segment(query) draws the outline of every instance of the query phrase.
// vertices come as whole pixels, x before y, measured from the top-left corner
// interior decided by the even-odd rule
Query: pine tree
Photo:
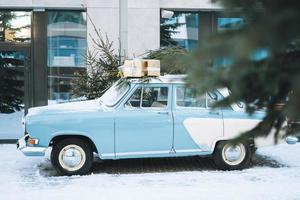
[[[11,113],[16,111],[16,110],[20,111],[19,110],[24,107],[22,106],[23,100],[23,96],[24,94],[22,89],[23,83],[23,81],[19,79],[23,76],[23,72],[15,70],[11,65],[18,66],[16,65],[21,65],[20,61],[13,58],[8,58],[11,56],[12,52],[2,52],[0,55],[0,89],[1,87],[0,94],[0,113]]]
[[[276,138],[283,127],[286,117],[294,119],[300,119],[300,105],[299,101],[300,93],[300,28],[299,24],[300,20],[300,2],[296,0],[278,0],[274,1],[268,0],[254,0],[250,1],[230,0],[218,0],[225,7],[225,13],[244,18],[244,24],[237,28],[219,32],[205,39],[200,49],[185,58],[187,66],[190,66],[188,70],[188,82],[194,85],[200,93],[217,88],[228,87],[231,91],[231,95],[215,106],[228,106],[235,102],[245,102],[247,112],[252,113],[262,109],[266,109],[266,115],[263,120],[258,126],[242,135],[239,139],[244,138],[262,136],[267,136],[273,127],[276,131]],[[256,56],[258,52],[263,50],[267,52],[267,56],[260,58]],[[227,61],[225,66],[218,65],[220,59],[226,59]],[[291,132],[285,131],[286,135]]]
[[[115,51],[113,48],[113,42],[109,41],[109,40],[106,34],[104,38],[100,30],[96,28],[94,24],[92,23],[96,34],[96,38],[92,38],[93,45],[92,50],[89,49],[87,54],[85,58],[87,66],[87,70],[80,71],[75,73],[75,77],[72,81],[72,91],[75,97],[84,97],[88,99],[94,99],[101,96],[115,81],[119,79],[118,74],[118,66],[120,66],[121,61],[119,55],[115,53]]]
[[[0,113],[11,113],[22,108],[23,108],[23,98],[24,94],[23,89],[23,76],[24,76],[23,72],[16,69],[16,66],[21,66],[24,64],[21,59],[15,59],[16,53],[11,51],[2,51],[0,54],[0,78],[1,76],[0,83]],[[9,30],[9,34],[14,34],[19,31],[25,27],[16,28],[12,27],[11,21],[17,17],[15,13],[11,12],[0,12],[0,42],[6,42],[7,40],[6,35]],[[26,40],[26,38],[14,38],[14,41],[22,41]]]
[[[171,46],[167,47],[163,47],[156,50],[152,50],[148,51],[144,57],[146,59],[156,59],[161,61],[161,74],[182,74],[186,73],[186,68],[182,66],[185,64],[180,58],[188,54],[187,50],[181,47],[175,46]]]
[[[182,23],[178,23],[177,21],[173,22],[170,22],[170,19],[162,18],[160,20],[160,42],[161,46],[165,47],[170,46],[175,46],[179,44],[174,40],[173,40],[171,36],[176,33],[177,33],[177,28],[183,25]],[[176,13],[175,12],[172,18],[172,19],[176,19],[177,16],[178,18],[178,14]]]

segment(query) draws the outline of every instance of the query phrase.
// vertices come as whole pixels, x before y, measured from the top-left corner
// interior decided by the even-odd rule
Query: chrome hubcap
[[[61,150],[59,156],[59,162],[61,166],[65,169],[69,171],[75,171],[80,169],[84,164],[86,160],[86,156],[84,151],[80,146],[76,145],[68,145]]]
[[[232,145],[226,144],[223,149],[222,154],[224,160],[227,164],[232,165],[237,165],[241,163],[244,159],[246,155],[246,153],[245,146],[241,143],[237,145]]]

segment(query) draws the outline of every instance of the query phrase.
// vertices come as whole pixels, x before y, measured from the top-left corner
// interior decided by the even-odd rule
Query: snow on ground
[[[163,171],[165,172],[153,171],[150,173],[141,173],[137,172],[129,173],[121,173],[111,174],[101,170],[101,166],[96,169],[97,173],[86,176],[60,177],[55,175],[56,174],[48,160],[44,158],[35,157],[35,158],[23,156],[13,145],[0,145],[0,200],[13,200],[17,199],[28,200],[36,199],[43,200],[55,200],[66,199],[79,200],[83,199],[92,200],[110,199],[135,200],[141,200],[170,199],[174,200],[181,199],[189,200],[194,199],[220,199],[224,200],[228,199],[232,200],[237,199],[253,199],[257,200],[262,199],[288,199],[295,200],[300,199],[300,144],[292,145],[283,144],[273,147],[266,147],[259,150],[254,166],[252,168],[240,171],[219,171],[214,169],[213,166],[208,168],[202,168],[192,171],[181,170],[179,171]],[[117,165],[118,161],[113,161]]]
[[[0,113],[0,140],[3,139],[18,139],[24,135],[24,129],[22,126],[22,118],[24,114],[23,110],[18,112],[16,112],[9,114]]]

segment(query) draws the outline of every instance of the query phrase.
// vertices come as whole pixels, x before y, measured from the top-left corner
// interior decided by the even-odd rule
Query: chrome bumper
[[[19,139],[17,143],[17,148],[26,156],[45,156],[45,151],[46,153],[47,148],[43,147],[39,147],[27,146],[27,140],[29,136],[27,135],[25,135],[25,136]]]

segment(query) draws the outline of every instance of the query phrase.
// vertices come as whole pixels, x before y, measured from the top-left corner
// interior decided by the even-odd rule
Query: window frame
[[[206,103],[205,107],[195,107],[179,106],[177,104],[177,89],[181,87],[182,88],[189,88],[183,85],[176,85],[174,88],[174,108],[177,110],[208,110],[213,108],[211,107],[209,107],[208,104],[208,96],[209,98],[208,92],[205,92],[205,105]],[[218,97],[222,97],[222,95],[217,91],[213,91],[217,93]]]
[[[132,91],[124,101],[123,105],[123,109],[126,110],[136,110],[134,111],[141,110],[169,110],[172,103],[171,98],[170,100],[172,93],[171,95],[171,90],[172,90],[171,86],[166,84],[161,84],[157,83],[159,84],[138,84],[134,87]],[[143,89],[146,87],[154,88],[159,87],[164,87],[168,89],[167,98],[167,106],[165,107],[142,107]],[[127,103],[138,89],[142,88],[141,93],[140,106],[138,107],[130,107],[126,106]]]

